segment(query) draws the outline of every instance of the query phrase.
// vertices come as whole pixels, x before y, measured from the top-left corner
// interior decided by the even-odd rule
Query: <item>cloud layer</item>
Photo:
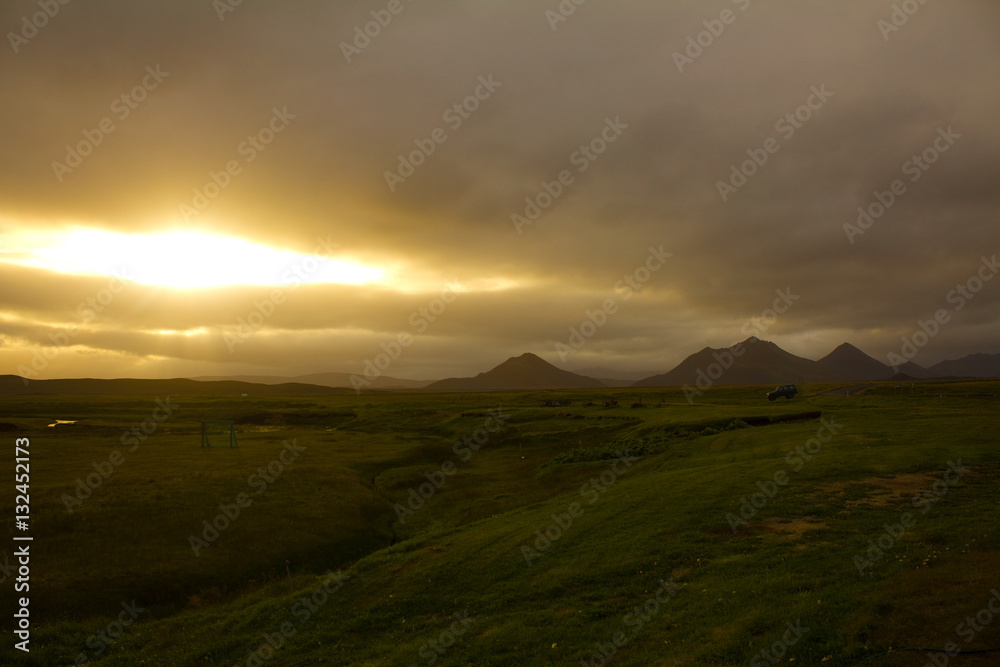
[[[397,281],[378,285],[277,285],[286,297],[237,345],[230,338],[271,293],[265,286],[183,290],[130,284],[98,312],[84,304],[107,288],[108,276],[74,276],[0,262],[0,369],[13,373],[46,350],[53,356],[38,377],[354,371],[403,331],[415,337],[387,374],[430,379],[477,372],[528,350],[572,370],[607,367],[624,373],[663,372],[697,349],[740,341],[748,326],[794,353],[817,359],[846,339],[882,361],[940,308],[951,318],[913,360],[926,365],[976,351],[997,352],[1000,281],[986,281],[956,309],[955,286],[973,289],[984,260],[996,254],[1000,136],[1000,9],[987,0],[944,3],[886,2],[699,2],[325,3],[210,3],[70,2],[42,22],[38,3],[17,1],[0,8],[7,44],[0,61],[4,99],[0,119],[0,261],[24,252],[25,231],[83,226],[132,234],[195,229],[311,254],[319,238],[334,240],[345,258],[394,269]],[[618,306],[580,349],[561,360],[555,349],[610,298]],[[766,316],[778,290],[791,290],[798,299],[772,323]],[[653,272],[637,272],[660,246],[672,256]],[[59,331],[76,326],[70,346],[53,347]],[[451,303],[435,302],[454,283],[465,287]]]

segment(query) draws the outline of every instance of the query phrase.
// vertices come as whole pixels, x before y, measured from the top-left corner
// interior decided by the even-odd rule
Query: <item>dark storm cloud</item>
[[[801,299],[766,333],[793,352],[816,358],[846,339],[881,358],[926,317],[998,247],[996,231],[1000,90],[999,10],[990,2],[927,3],[885,40],[877,21],[891,19],[892,2],[587,2],[553,30],[545,13],[558,3],[408,3],[348,64],[343,48],[385,3],[244,3],[219,18],[211,2],[145,3],[107,2],[69,3],[29,42],[0,56],[5,103],[0,110],[2,221],[10,228],[74,222],[123,231],[153,231],[184,224],[310,253],[318,236],[334,238],[348,255],[376,263],[404,260],[423,288],[407,294],[385,288],[321,286],[300,289],[266,322],[267,331],[233,353],[218,351],[223,331],[251,309],[254,289],[185,292],[137,286],[126,291],[87,344],[105,352],[283,368],[351,369],[395,333],[450,280],[509,279],[519,288],[464,293],[393,372],[435,377],[434,355],[447,348],[455,372],[470,372],[524,351],[549,352],[630,273],[660,244],[674,257],[569,363],[662,371],[705,344],[717,346],[741,340],[741,325],[769,306],[777,289],[791,288]],[[6,268],[0,304],[20,340],[43,344],[49,327],[61,325],[100,283]],[[916,360],[924,364],[974,351],[996,352],[999,281],[985,285]],[[59,181],[51,165],[105,117],[116,127],[82,164]],[[178,211],[230,160],[241,161],[241,174],[186,224]],[[853,243],[844,229],[898,178],[907,191]],[[511,220],[566,170],[573,178],[538,219],[518,232]],[[392,192],[385,178],[438,128],[448,137]],[[295,118],[249,162],[238,147],[267,124],[275,108]],[[913,182],[903,166],[949,129],[961,137]],[[143,81],[148,66],[170,73],[123,119],[111,105]],[[718,186],[770,140],[780,147],[723,201]],[[733,21],[679,72],[676,58],[727,9]],[[16,1],[0,9],[0,28],[15,32],[38,5]],[[595,160],[580,162],[580,152],[612,122],[624,128]],[[476,93],[484,79],[497,83],[458,124],[447,111]],[[203,340],[149,333],[200,328],[212,330]],[[780,121],[813,100],[808,120]]]

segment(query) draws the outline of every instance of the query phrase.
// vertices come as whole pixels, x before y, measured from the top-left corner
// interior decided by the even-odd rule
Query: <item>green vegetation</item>
[[[818,394],[829,386],[806,386],[794,401],[767,402],[763,387],[713,388],[690,406],[679,389],[605,390],[467,395],[405,393],[261,398],[174,396],[169,419],[155,419],[156,397],[0,397],[0,421],[17,425],[4,436],[31,438],[31,654],[15,652],[10,618],[3,625],[4,663],[53,666],[83,660],[102,665],[576,665],[580,662],[621,665],[923,665],[925,652],[888,652],[891,647],[1000,648],[1000,617],[965,641],[957,626],[984,608],[1000,583],[998,382],[882,385],[849,397]],[[239,448],[200,448],[203,419],[233,420]],[[952,657],[961,666],[994,664],[1000,653]],[[120,635],[115,624],[132,601],[141,610]],[[13,483],[0,497],[5,516],[13,516]],[[13,557],[10,542],[0,549],[0,564]],[[785,654],[771,662],[760,652],[774,648]],[[571,401],[569,406],[541,407],[546,400]],[[269,659],[268,642],[282,647]],[[79,423],[47,427],[57,419]]]

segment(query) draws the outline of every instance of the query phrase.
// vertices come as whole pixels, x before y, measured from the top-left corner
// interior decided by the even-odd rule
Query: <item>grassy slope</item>
[[[498,433],[466,463],[452,452],[452,442],[484,425],[486,406],[457,403],[457,396],[386,396],[260,403],[197,400],[182,417],[283,410],[291,415],[332,411],[342,416],[286,420],[280,431],[240,434],[240,451],[200,451],[190,444],[195,428],[181,420],[182,411],[134,454],[73,516],[68,516],[58,498],[96,460],[116,446],[122,428],[148,414],[152,404],[142,400],[79,406],[104,433],[34,432],[33,530],[38,546],[33,609],[51,621],[35,634],[35,648],[25,664],[58,664],[86,649],[87,636],[107,624],[119,602],[134,597],[151,609],[98,663],[130,665],[245,664],[246,656],[286,621],[295,629],[272,664],[430,664],[431,641],[448,638],[454,614],[464,612],[474,620],[435,664],[579,664],[620,631],[629,639],[617,652],[616,665],[746,664],[799,619],[810,630],[787,653],[800,664],[854,665],[890,646],[943,646],[949,640],[968,647],[1000,646],[1000,621],[982,631],[968,646],[956,634],[956,624],[984,607],[997,581],[1000,455],[992,431],[999,403],[962,394],[996,393],[989,383],[935,385],[922,394],[896,396],[894,387],[853,398],[808,396],[789,402],[760,402],[761,388],[720,389],[706,393],[700,404],[689,407],[678,391],[642,391],[645,404],[667,398],[667,408],[580,408],[582,400],[604,401],[602,392],[568,392],[575,406],[560,409],[537,408],[545,395],[483,395],[490,405],[502,401],[509,416],[504,433]],[[670,441],[663,452],[639,459],[605,493],[581,495],[581,485],[606,474],[612,462],[551,464],[556,454],[708,421],[816,409],[844,425],[835,438],[797,473],[784,460],[818,431],[818,421],[783,423]],[[246,476],[281,451],[281,439],[294,437],[308,448],[292,466],[197,560],[186,536],[246,486]],[[853,558],[905,511],[916,511],[918,521],[870,572],[859,576]],[[459,471],[401,526],[391,508],[425,480],[424,474],[452,459]],[[788,471],[790,480],[735,536],[725,520],[758,483]],[[342,567],[351,578],[306,620],[291,610],[318,586],[312,573]],[[958,458],[972,470],[923,515],[910,500]],[[529,566],[519,550],[553,522],[552,515],[581,504],[583,513]],[[672,578],[681,587],[670,600],[640,626],[628,614]],[[877,657],[872,664],[924,664],[920,652]],[[15,422],[37,426],[29,412],[38,404],[6,405]],[[296,574],[293,591],[283,576],[285,559],[294,562]],[[878,483],[904,473],[890,494]],[[993,657],[963,658],[962,665],[989,664]],[[558,417],[558,413],[584,414],[586,419]],[[630,403],[634,390],[617,395]]]

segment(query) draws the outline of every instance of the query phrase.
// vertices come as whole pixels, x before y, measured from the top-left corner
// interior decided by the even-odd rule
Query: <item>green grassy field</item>
[[[168,416],[155,397],[0,397],[0,420],[18,427],[6,432],[12,462],[15,437],[31,438],[31,653],[15,652],[10,613],[3,624],[4,664],[199,665],[926,665],[927,651],[897,651],[903,647],[1000,648],[1000,621],[988,607],[1000,583],[999,382],[878,385],[857,396],[819,395],[830,386],[806,386],[796,400],[763,401],[766,387],[714,388],[690,406],[679,389],[465,394],[380,393],[359,396],[255,398],[171,397]],[[200,448],[202,419],[234,419],[239,448]],[[938,664],[997,665],[1000,652],[937,657]],[[9,475],[0,509],[13,526],[15,485]],[[12,576],[2,583],[6,610],[14,609]],[[14,561],[13,541],[0,548],[0,566]],[[541,407],[546,400],[570,400],[568,407]],[[79,423],[48,427],[56,418]]]

